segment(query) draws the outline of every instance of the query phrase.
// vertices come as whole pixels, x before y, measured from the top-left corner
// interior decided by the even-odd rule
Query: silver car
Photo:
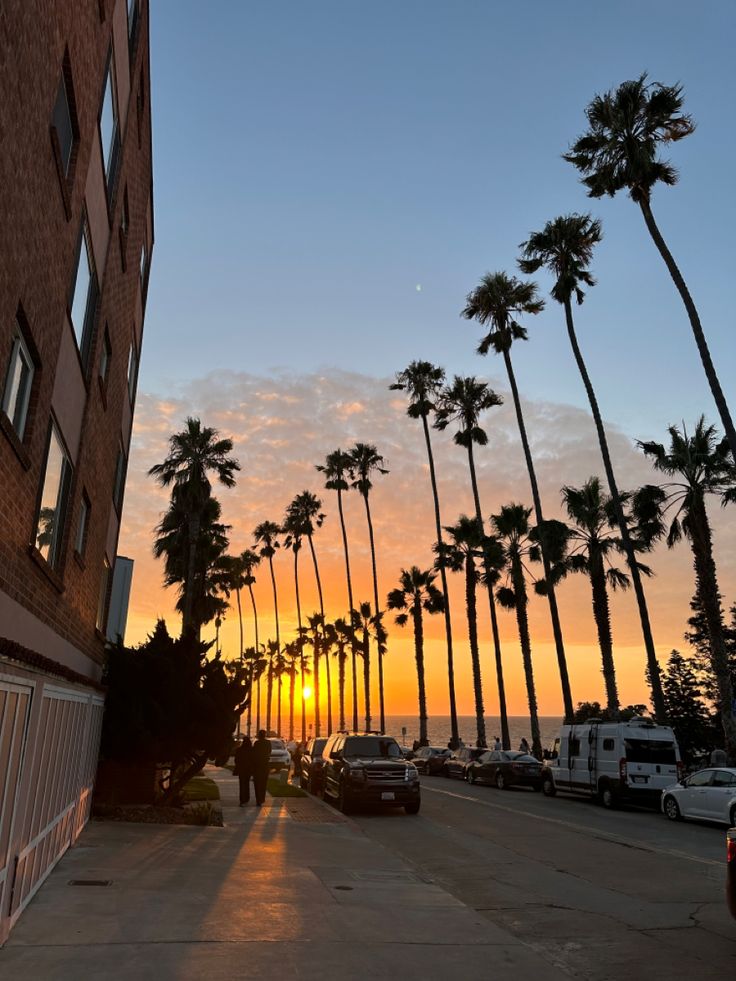
[[[269,741],[271,745],[271,753],[269,766],[271,771],[289,770],[291,766],[291,757],[287,748],[283,740],[279,738],[270,738]]]
[[[713,767],[697,771],[678,783],[666,788],[662,793],[661,806],[666,817],[673,821],[688,818],[707,820],[736,826],[736,768]]]

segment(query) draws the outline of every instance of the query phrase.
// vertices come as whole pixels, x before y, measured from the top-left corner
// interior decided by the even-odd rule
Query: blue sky
[[[519,2],[411,0],[209,3],[186,0],[152,2],[152,77],[156,242],[140,388],[164,395],[173,384],[225,368],[263,374],[279,368],[301,373],[333,367],[386,377],[415,357],[429,358],[454,371],[500,376],[500,364],[473,354],[479,330],[458,317],[465,295],[488,269],[513,269],[520,241],[554,215],[588,208],[603,219],[605,236],[594,266],[599,282],[578,314],[579,335],[605,415],[634,437],[656,437],[667,423],[714,411],[683,309],[636,208],[626,197],[590,202],[560,154],[583,127],[583,110],[590,96],[646,69],[655,80],[684,83],[688,109],[699,123],[696,134],[671,150],[682,176],[678,188],[657,190],[653,209],[696,299],[726,393],[733,403],[736,360],[730,287],[734,266],[733,122],[724,113],[736,80],[731,48],[736,22],[734,2]],[[564,332],[560,311],[553,302],[530,326],[531,341],[514,354],[524,396],[584,406],[584,396]]]

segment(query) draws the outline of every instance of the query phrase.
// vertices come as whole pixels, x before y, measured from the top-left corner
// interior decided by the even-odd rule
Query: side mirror
[[[679,786],[686,787],[687,785],[687,778],[683,778],[678,781]]]

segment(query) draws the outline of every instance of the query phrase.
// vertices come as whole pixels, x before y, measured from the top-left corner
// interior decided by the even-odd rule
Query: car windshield
[[[343,754],[346,757],[359,757],[392,758],[399,759],[403,756],[396,740],[377,737],[361,737],[346,738]]]
[[[321,756],[327,741],[326,737],[320,739],[316,739],[312,751],[312,756]]]
[[[282,739],[270,739],[271,749],[273,751],[285,751],[285,745]]]
[[[628,762],[660,764],[676,764],[676,758],[675,745],[673,741],[668,740],[624,739],[625,751]]]
[[[510,761],[528,763],[538,763],[537,759],[529,754],[518,752],[508,751],[503,754],[505,759]]]

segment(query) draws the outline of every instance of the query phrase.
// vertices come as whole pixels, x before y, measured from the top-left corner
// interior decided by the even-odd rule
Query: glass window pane
[[[35,546],[52,567],[57,562],[64,521],[64,503],[65,491],[69,469],[69,463],[55,428],[52,426],[45,474],[38,517]]]
[[[100,130],[104,169],[106,176],[109,172],[109,168],[116,127],[116,118],[113,87],[113,63],[111,59],[106,78],[100,122]]]
[[[85,231],[82,236],[79,253],[79,259],[71,307],[71,321],[81,351],[84,332],[85,319],[89,296],[92,277]]]
[[[135,345],[132,343],[130,348],[128,370],[128,384],[129,396],[132,402],[133,401],[135,389],[138,364],[137,354],[135,349]]]
[[[12,350],[3,397],[2,407],[8,417],[11,421],[19,437],[23,438],[27,411],[33,374],[33,364],[20,336],[17,334]]]
[[[75,548],[81,556],[84,550],[89,512],[89,505],[86,498],[83,496],[80,505],[80,509]]]
[[[73,130],[66,86],[63,74],[59,86],[53,112],[52,123],[56,131],[59,143],[64,174],[68,175],[73,145]]]

